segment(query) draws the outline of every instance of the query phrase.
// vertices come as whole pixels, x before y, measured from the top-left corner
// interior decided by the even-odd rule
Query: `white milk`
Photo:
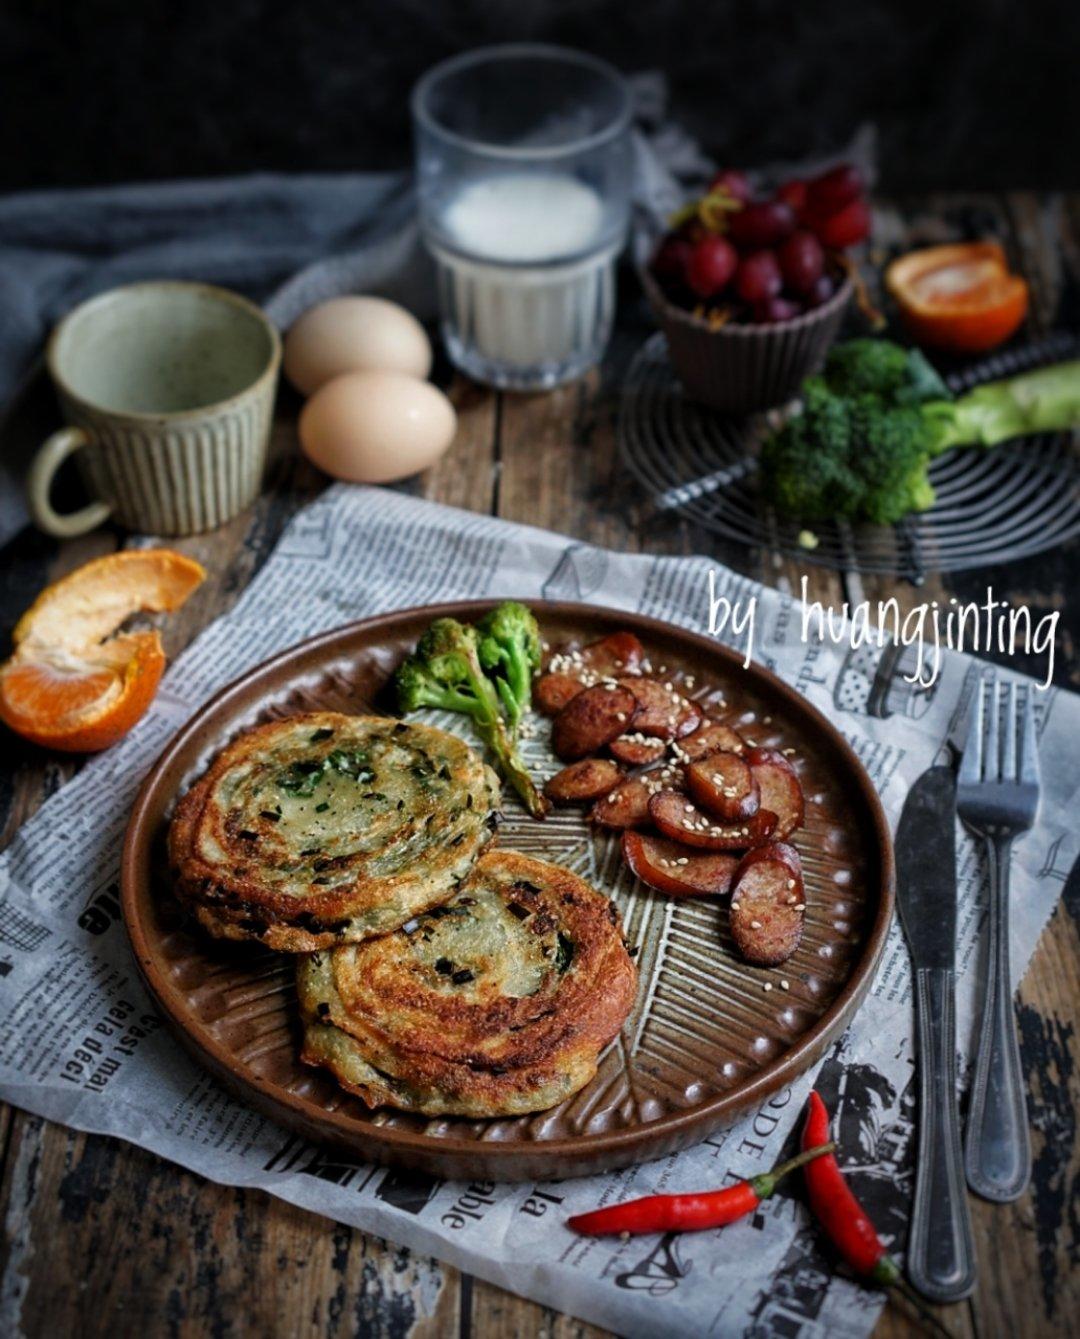
[[[439,264],[440,293],[446,337],[459,361],[485,379],[520,387],[549,385],[578,373],[595,361],[609,336],[614,304],[613,260],[619,244],[604,236],[604,208],[599,194],[570,175],[512,173],[474,180],[452,198],[439,217],[438,240],[428,238]]]
[[[469,184],[451,200],[440,220],[448,236],[467,254],[490,261],[542,262],[579,255],[599,236],[603,223],[603,207],[600,197],[590,187],[567,175],[514,173],[482,179]]]

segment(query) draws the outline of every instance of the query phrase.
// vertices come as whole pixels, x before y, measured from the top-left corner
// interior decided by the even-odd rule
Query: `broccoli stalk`
[[[927,468],[933,456],[956,446],[990,446],[1016,436],[1071,428],[1080,424],[1080,361],[1061,364],[981,387],[953,400],[939,376],[921,354],[880,340],[857,340],[836,346],[829,354],[824,373],[803,383],[803,409],[763,444],[761,462],[766,489],[778,510],[807,522],[837,517],[883,524],[894,523],[910,512],[927,510],[935,499]]]
[[[500,698],[491,680],[485,676],[478,654],[479,636],[476,629],[450,618],[441,618],[434,621],[421,638],[415,654],[404,661],[396,671],[395,684],[399,709],[405,712],[425,708],[450,710],[471,717],[477,730],[532,816],[539,818],[546,816],[549,804],[534,784],[500,713]]]
[[[536,618],[524,604],[507,600],[482,618],[476,626],[480,635],[479,650],[480,663],[492,679],[504,706],[512,735],[516,738],[522,717],[530,709],[532,677],[541,664],[541,641]]]
[[[1005,380],[978,387],[955,401],[931,402],[922,407],[932,434],[932,452],[936,454],[955,446],[991,446],[1016,437],[1070,429],[1080,423],[1080,360],[1043,368]]]

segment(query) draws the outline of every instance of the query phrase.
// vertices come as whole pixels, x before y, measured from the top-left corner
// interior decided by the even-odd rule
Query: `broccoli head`
[[[926,510],[934,503],[934,491],[927,472],[930,455],[928,438],[919,408],[908,404],[884,405],[876,395],[863,395],[850,402],[852,423],[853,467],[861,480],[861,487],[851,510],[843,514],[872,523],[885,525],[897,522],[910,512]]]
[[[828,353],[823,374],[825,383],[834,394],[845,397],[873,394],[895,403],[920,403],[930,400],[950,398],[948,389],[937,372],[919,350],[903,348],[886,340],[862,338],[835,345]]]
[[[763,445],[761,463],[770,496],[780,511],[804,521],[819,521],[835,517],[881,524],[893,523],[911,511],[932,506],[933,492],[927,473],[929,450],[921,414],[917,406],[889,404],[878,395],[866,392],[847,397],[833,393],[822,379],[811,379],[804,387],[804,409]]]
[[[935,499],[927,468],[933,457],[955,446],[990,446],[1013,437],[1071,428],[1080,422],[1080,362],[1063,363],[978,388],[954,400],[938,374],[918,350],[907,350],[883,340],[860,339],[833,346],[821,376],[808,378],[803,386],[803,410],[763,443],[761,461],[763,482],[777,509],[799,520],[814,521],[836,517],[882,524],[894,523],[912,511],[927,510]]]
[[[803,385],[803,410],[764,443],[761,460],[764,480],[777,509],[804,522],[836,518],[890,525],[912,511],[926,510],[935,500],[927,469],[941,435],[934,417],[952,406],[946,386],[921,353],[883,340],[866,338],[838,344],[829,351],[822,375],[809,378]]]
[[[490,714],[498,715],[498,700],[492,685],[485,675],[479,659],[479,638],[475,628],[452,618],[441,618],[433,621],[422,636],[417,648],[417,656],[435,678],[476,703],[476,708]]]
[[[399,665],[395,675],[395,689],[399,711],[408,712],[426,708],[447,710],[472,714],[474,702],[471,698],[446,681],[436,677],[430,665],[415,655],[409,657]]]
[[[530,707],[532,677],[541,664],[541,640],[535,616],[523,603],[507,600],[480,619],[477,628],[480,636],[479,657],[481,665],[490,674],[505,708],[512,731],[516,733],[521,718]]]
[[[891,396],[904,387],[908,379],[908,355],[906,350],[885,340],[864,338],[855,339],[833,346],[827,355],[824,372],[824,379],[830,390],[839,395],[850,396],[868,393]]]
[[[476,729],[533,816],[542,818],[548,810],[548,802],[535,786],[500,713],[500,696],[492,681],[485,674],[479,657],[480,635],[476,629],[451,618],[439,618],[429,626],[420,639],[416,652],[399,666],[394,678],[399,709],[406,712],[425,707],[455,711],[472,717]]]
[[[822,379],[814,377],[804,382],[804,412],[791,418],[781,431],[769,438],[763,446],[761,465],[769,485],[771,499],[782,513],[808,521],[821,520],[837,514],[850,515],[862,492],[861,480],[851,462],[852,420],[846,403],[830,392]]]

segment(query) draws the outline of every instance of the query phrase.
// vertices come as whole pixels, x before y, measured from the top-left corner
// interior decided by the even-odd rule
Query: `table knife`
[[[916,1289],[935,1302],[952,1302],[969,1296],[975,1284],[975,1254],[963,1167],[956,1091],[955,944],[957,916],[955,777],[950,767],[934,766],[913,784],[904,805],[896,835],[897,903],[913,966],[916,1025],[916,1061],[919,1085],[917,1172],[907,1255],[907,1272]]]

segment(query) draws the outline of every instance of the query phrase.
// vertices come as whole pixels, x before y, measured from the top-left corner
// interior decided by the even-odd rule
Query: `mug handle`
[[[61,539],[72,538],[83,534],[102,524],[111,514],[111,506],[101,501],[93,502],[73,513],[59,514],[48,500],[54,476],[64,460],[79,449],[90,444],[90,439],[83,429],[76,427],[66,427],[51,435],[39,449],[31,464],[27,484],[31,514],[36,525],[47,533]]]

